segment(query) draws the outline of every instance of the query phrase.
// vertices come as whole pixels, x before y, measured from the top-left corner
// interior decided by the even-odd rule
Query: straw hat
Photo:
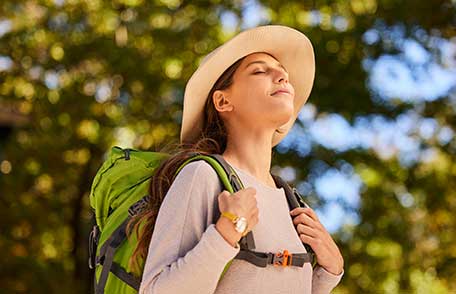
[[[180,138],[182,143],[194,143],[198,138],[202,130],[204,106],[209,92],[222,73],[235,62],[246,55],[257,52],[265,52],[271,55],[281,63],[287,70],[289,74],[289,81],[293,86],[295,91],[294,106],[295,112],[292,118],[277,131],[273,134],[272,146],[277,145],[286,135],[294,123],[301,108],[309,97],[313,84],[315,72],[315,64],[313,48],[311,42],[304,34],[297,30],[283,25],[266,25],[244,30],[206,55],[188,81],[185,88],[181,130]]]

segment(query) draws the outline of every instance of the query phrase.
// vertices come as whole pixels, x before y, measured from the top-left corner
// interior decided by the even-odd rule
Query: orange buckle
[[[273,259],[273,265],[276,266],[281,266],[285,267],[291,265],[292,261],[292,254],[291,254],[286,250],[284,250],[283,253],[281,252],[274,254]]]

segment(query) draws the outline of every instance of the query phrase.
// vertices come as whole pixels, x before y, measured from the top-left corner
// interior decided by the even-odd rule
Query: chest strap
[[[307,262],[313,264],[314,260],[314,253],[309,252],[307,253],[289,253],[286,249],[282,252],[274,253],[256,252],[256,251],[241,249],[234,259],[241,259],[249,262],[257,266],[261,267],[265,267],[269,264],[276,266],[297,266],[302,267]]]

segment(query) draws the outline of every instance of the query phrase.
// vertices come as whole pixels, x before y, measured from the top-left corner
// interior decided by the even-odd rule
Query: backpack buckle
[[[284,252],[279,252],[274,254],[273,257],[273,265],[276,266],[284,266],[282,267],[290,266],[292,261],[292,254],[291,254],[286,250],[282,251]]]

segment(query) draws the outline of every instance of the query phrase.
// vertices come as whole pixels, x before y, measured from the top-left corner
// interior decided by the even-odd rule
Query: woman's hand
[[[337,246],[328,232],[320,222],[315,212],[310,208],[299,207],[292,210],[290,213],[292,217],[300,238],[303,242],[309,244],[315,252],[318,264],[334,275],[339,275],[343,270],[344,260]]]
[[[220,217],[216,224],[216,228],[229,243],[233,244],[238,241],[249,232],[250,232],[259,221],[259,211],[257,206],[256,193],[256,189],[252,187],[247,187],[232,194],[224,189],[218,196],[219,212],[230,212],[236,215],[246,218],[247,222],[247,226],[244,235],[236,231],[233,223],[228,219],[223,216]]]

